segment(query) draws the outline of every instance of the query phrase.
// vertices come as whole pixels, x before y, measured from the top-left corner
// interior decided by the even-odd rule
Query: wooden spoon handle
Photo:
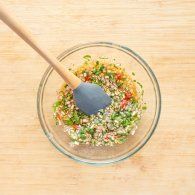
[[[14,31],[28,44],[39,54],[54,68],[65,81],[69,86],[73,89],[77,88],[81,81],[80,79],[66,68],[54,57],[49,53],[49,51],[42,46],[35,40],[32,34],[28,31],[26,27],[19,22],[0,2],[0,19],[6,24]]]

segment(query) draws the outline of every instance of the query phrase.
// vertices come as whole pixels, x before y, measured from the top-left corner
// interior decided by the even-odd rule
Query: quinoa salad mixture
[[[143,112],[146,108],[146,104],[143,101],[143,95],[144,91],[142,85],[134,79],[135,73],[132,72],[132,76],[126,73],[124,69],[120,65],[101,58],[97,60],[93,60],[89,54],[84,57],[84,63],[73,72],[83,81],[97,84],[103,88],[108,95],[112,98],[112,104],[103,110],[100,110],[97,114],[88,116],[78,109],[74,102],[72,90],[65,83],[63,86],[57,93],[58,93],[57,99],[53,106],[53,115],[57,125],[62,125],[71,139],[71,144],[72,146],[84,144],[95,146],[111,146],[124,143],[130,135],[134,135]]]

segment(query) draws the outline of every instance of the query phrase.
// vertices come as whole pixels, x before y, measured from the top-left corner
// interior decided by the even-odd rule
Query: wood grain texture
[[[195,76],[195,0],[148,0],[144,1],[136,0],[91,0],[76,1],[68,0],[8,0],[4,3],[26,24],[43,44],[56,56],[64,50],[76,44],[99,40],[116,42],[128,46],[140,54],[150,65],[154,71],[159,81],[162,94],[162,112],[160,122],[156,131],[152,138],[142,150],[131,158],[118,164],[102,167],[96,167],[79,164],[60,154],[49,142],[43,133],[37,117],[36,104],[36,94],[40,80],[47,66],[43,60],[4,24],[0,21],[0,149],[0,195],[15,194],[57,195],[66,194],[143,194],[195,194],[194,182],[195,178]]]

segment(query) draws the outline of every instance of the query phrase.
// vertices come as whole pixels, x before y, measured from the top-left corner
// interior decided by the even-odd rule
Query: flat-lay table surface
[[[15,194],[57,195],[66,194],[169,194],[195,194],[195,101],[195,0],[148,0],[144,1],[134,0],[125,1],[109,0],[80,1],[66,0],[36,0],[32,1],[26,0],[8,0],[3,1],[31,30],[41,43],[46,46],[56,56],[66,49],[77,44],[95,41],[109,41],[128,46],[139,54],[148,62],[158,78],[162,94],[162,110],[160,122],[150,141],[137,153],[131,158],[117,164],[97,167],[77,163],[60,153],[53,147],[44,134],[38,121],[36,106],[36,98],[39,82],[48,65],[28,46],[6,26],[0,21],[0,191],[0,195]]]

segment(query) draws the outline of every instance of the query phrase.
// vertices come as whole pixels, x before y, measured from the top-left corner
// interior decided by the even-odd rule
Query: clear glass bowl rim
[[[37,94],[37,110],[40,123],[43,130],[45,134],[49,140],[57,149],[58,150],[65,155],[78,162],[80,162],[95,165],[102,165],[109,164],[121,161],[133,155],[141,149],[149,140],[153,134],[156,128],[159,121],[161,110],[161,94],[159,85],[156,77],[152,70],[146,62],[146,61],[142,59],[139,55],[132,50],[125,46],[124,46],[110,42],[89,42],[91,43],[79,44],[74,46],[66,50],[60,54],[57,58],[60,62],[61,61],[69,55],[77,51],[85,48],[102,46],[117,49],[129,55],[139,62],[139,63],[146,71],[152,82],[155,89],[156,101],[156,105],[155,116],[152,124],[148,134],[144,138],[134,149],[119,157],[101,161],[97,161],[81,158],[72,154],[67,151],[57,143],[51,134],[48,130],[45,120],[43,112],[42,104],[44,91],[45,86],[49,77],[53,70],[54,69],[50,66],[48,67],[43,75],[41,80],[39,86]]]

